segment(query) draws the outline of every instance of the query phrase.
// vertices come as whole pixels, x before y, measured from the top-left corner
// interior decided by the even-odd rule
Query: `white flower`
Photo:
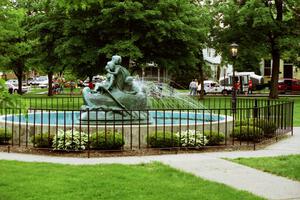
[[[53,146],[55,149],[70,150],[84,150],[86,145],[88,141],[88,137],[86,133],[77,131],[78,130],[72,129],[74,130],[65,130],[67,131],[62,130],[58,130],[58,134],[56,135],[55,136],[53,140]]]
[[[181,144],[184,147],[198,147],[205,146],[208,142],[207,138],[206,137],[202,132],[193,130],[188,130],[181,132],[182,133],[178,132],[176,133],[179,138],[180,138]]]

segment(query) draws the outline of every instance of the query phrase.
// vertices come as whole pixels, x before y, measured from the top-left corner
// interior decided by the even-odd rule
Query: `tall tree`
[[[161,67],[173,69],[187,66],[194,69],[199,58],[198,59],[196,52],[202,49],[204,39],[207,37],[208,30],[206,24],[208,20],[207,12],[202,11],[197,5],[184,0],[158,0],[154,1],[146,0],[134,0],[122,1],[118,0],[108,1],[80,1],[80,4],[71,4],[66,0],[58,4],[66,8],[68,13],[68,18],[65,22],[64,41],[61,45],[60,52],[61,57],[65,60],[64,63],[72,63],[72,67],[76,69],[88,69],[85,71],[101,68],[108,58],[115,54],[121,55],[124,59],[124,65],[129,65],[129,60],[133,60],[137,63],[155,62]],[[81,56],[78,55],[80,51]]]
[[[60,58],[56,50],[60,43],[63,36],[63,30],[64,20],[66,16],[64,10],[57,8],[55,2],[51,2],[50,0],[40,0],[35,2],[32,6],[33,11],[32,16],[30,22],[30,29],[29,29],[31,37],[35,37],[37,41],[35,44],[34,52],[34,56],[30,60],[31,65],[35,66],[37,70],[47,74],[48,76],[48,96],[52,96],[52,82],[54,73],[62,71],[63,66]]]
[[[237,65],[241,65],[246,62],[242,62],[241,55],[249,56],[245,60],[249,60],[252,56],[253,60],[258,60],[269,57],[273,60],[270,98],[278,98],[278,87],[279,63],[281,56],[286,50],[285,46],[288,44],[292,49],[298,36],[294,28],[288,25],[291,24],[295,24],[297,20],[293,14],[292,9],[283,2],[289,0],[258,0],[240,1],[238,2],[231,0],[225,1],[216,1],[217,8],[216,17],[217,26],[213,35],[218,47],[223,53],[224,56],[228,55],[228,47],[231,42],[236,42],[240,44],[240,52]]]
[[[13,70],[13,71],[17,77],[18,81],[18,93],[22,95],[22,80],[24,73],[26,69],[26,63],[31,53],[31,42],[27,38],[27,33],[24,27],[25,17],[25,10],[16,6],[16,4],[10,1],[1,1],[0,10],[0,45],[0,63],[2,68],[9,70]]]

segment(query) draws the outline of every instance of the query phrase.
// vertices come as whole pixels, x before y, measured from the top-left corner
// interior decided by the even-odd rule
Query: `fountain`
[[[29,111],[27,115],[19,114],[8,114],[0,116],[0,127],[4,127],[12,129],[14,133],[14,139],[18,139],[18,142],[26,143],[31,135],[38,133],[46,133],[54,135],[60,130],[72,130],[77,129],[89,134],[101,131],[109,131],[122,133],[125,143],[125,148],[143,147],[147,146],[147,140],[148,134],[152,132],[163,131],[179,132],[187,130],[191,128],[199,130],[221,130],[230,129],[232,120],[230,116],[209,113],[199,102],[191,98],[182,96],[165,84],[156,84],[152,82],[141,82],[136,80],[129,74],[128,70],[121,66],[121,57],[116,55],[107,64],[105,68],[107,72],[106,81],[97,84],[93,90],[87,87],[83,89],[83,95],[84,105],[82,105],[80,110],[72,110],[68,111],[62,110],[37,110]]]

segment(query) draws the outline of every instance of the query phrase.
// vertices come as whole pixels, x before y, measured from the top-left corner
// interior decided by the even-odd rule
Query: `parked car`
[[[6,85],[10,93],[17,93],[18,91],[18,85],[14,85],[9,83],[6,83]],[[27,86],[22,86],[22,93],[25,93],[29,91],[29,87]]]
[[[285,82],[283,81],[285,80],[279,80],[278,83],[278,93],[283,94],[286,92],[287,88],[287,86]]]
[[[218,93],[227,94],[231,93],[232,89],[232,87],[230,86],[222,86],[216,82],[211,80],[207,80],[205,81],[204,82],[204,94],[211,93]],[[201,87],[202,86],[199,86],[199,90]]]
[[[93,76],[92,79],[92,83],[94,83],[94,84],[98,82],[101,82],[105,80],[105,77],[104,76],[96,75],[98,76]],[[89,83],[90,81],[88,77],[83,83],[84,88],[85,87],[89,87]]]
[[[41,76],[37,77],[31,81],[31,85],[38,85],[38,87],[43,88],[47,88],[48,86],[48,76]]]
[[[294,93],[300,93],[300,80],[295,79],[285,78],[286,79],[279,80],[278,83],[278,87],[279,93],[287,93],[285,92]]]
[[[16,79],[9,79],[11,80],[7,80],[6,83],[7,84],[18,85],[18,80]]]

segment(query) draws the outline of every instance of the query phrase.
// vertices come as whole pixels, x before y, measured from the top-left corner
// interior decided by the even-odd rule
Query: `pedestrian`
[[[189,87],[190,91],[190,95],[193,96],[197,95],[196,94],[197,88],[197,84],[195,79],[193,79],[190,83]]]
[[[198,83],[197,90],[197,94],[200,95],[201,95],[201,83]]]
[[[70,82],[70,95],[73,95],[74,94],[75,84],[75,83],[72,79]]]
[[[248,94],[250,94],[251,93],[252,95],[253,85],[252,81],[253,80],[249,79],[248,84]]]

